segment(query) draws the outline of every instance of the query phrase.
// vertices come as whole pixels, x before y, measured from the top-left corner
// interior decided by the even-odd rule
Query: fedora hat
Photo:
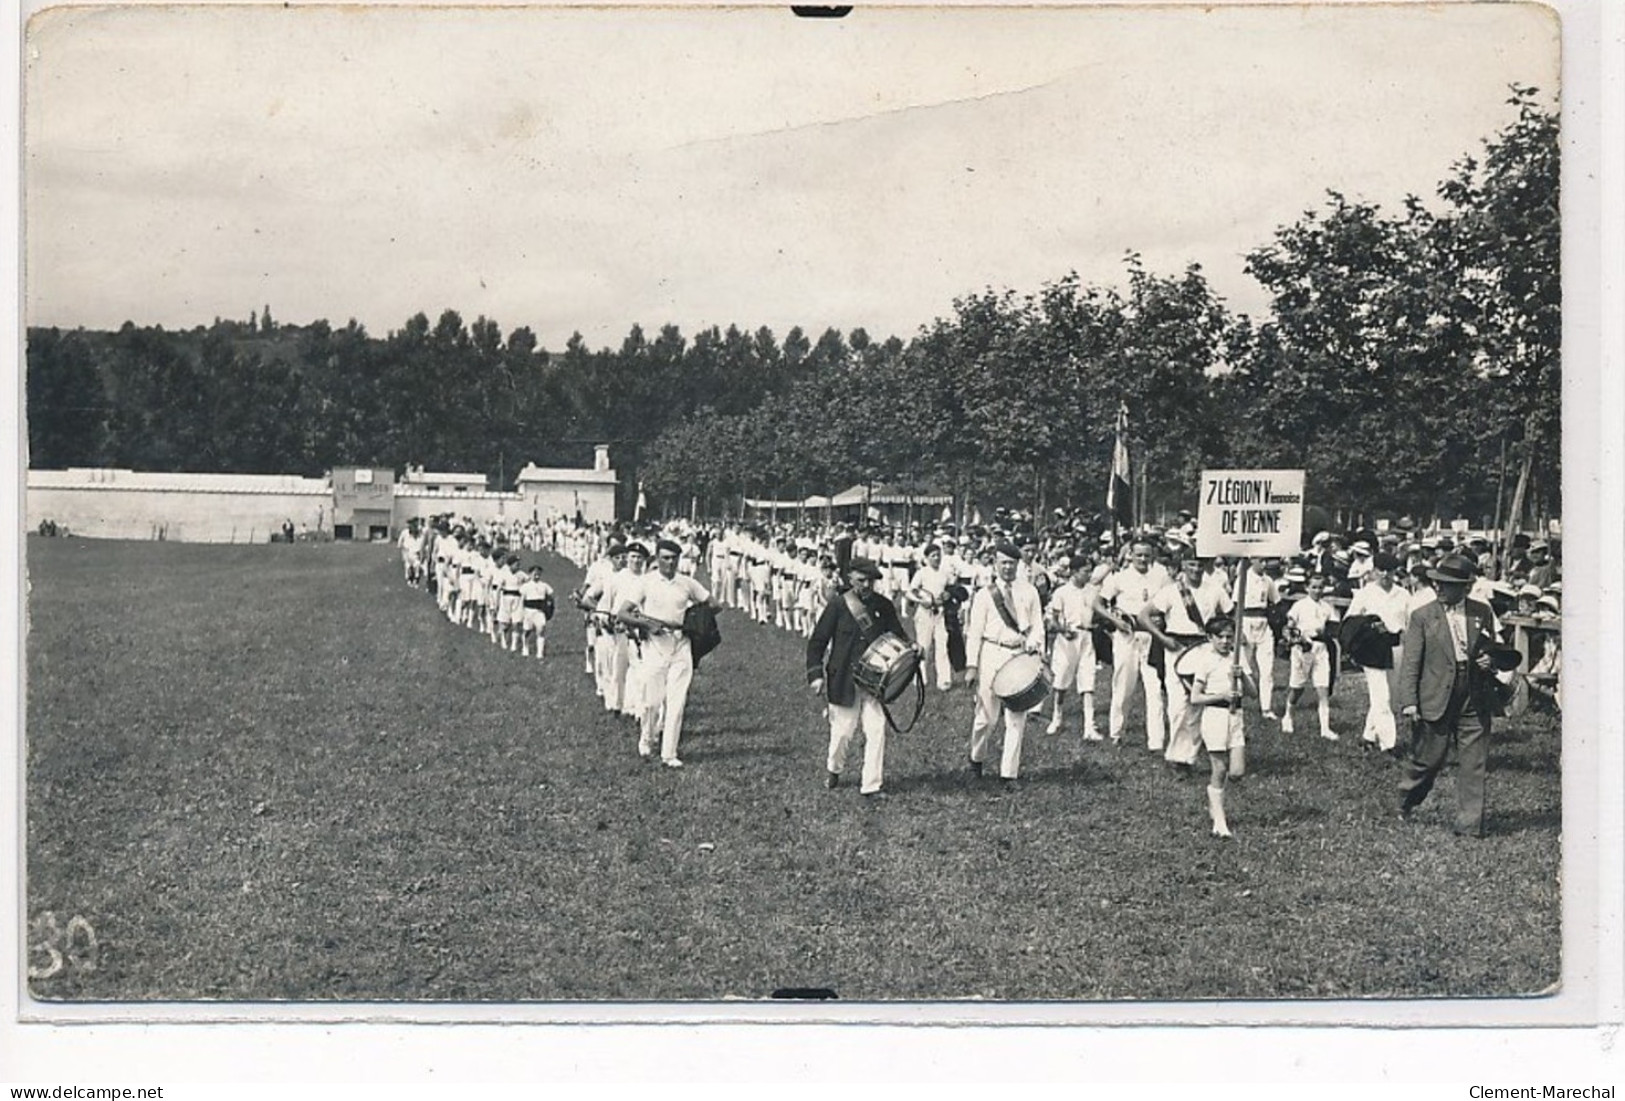
[[[1474,581],[1477,573],[1476,567],[1472,560],[1461,554],[1446,554],[1428,571],[1428,577],[1435,582],[1470,584]]]

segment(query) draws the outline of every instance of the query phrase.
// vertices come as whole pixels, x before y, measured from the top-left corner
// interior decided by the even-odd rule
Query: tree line
[[[1313,501],[1357,515],[1467,516],[1482,521],[1509,509],[1529,518],[1560,513],[1559,121],[1531,88],[1512,88],[1513,122],[1455,165],[1430,206],[1413,197],[1395,212],[1335,192],[1246,256],[1246,271],[1270,293],[1268,313],[1259,320],[1227,309],[1196,264],[1177,274],[1154,274],[1131,252],[1120,287],[1089,285],[1070,272],[1029,293],[991,287],[964,296],[907,340],[829,328],[819,336],[734,325],[685,334],[669,323],[650,336],[635,324],[618,349],[589,349],[578,332],[559,351],[544,350],[534,332],[447,310],[433,323],[421,312],[381,338],[356,323],[287,325],[260,314],[179,332],[127,323],[116,332],[30,328],[26,355],[30,466],[317,474],[342,464],[477,470],[507,485],[522,464],[585,465],[595,442],[611,443],[628,512],[640,482],[657,511],[735,511],[742,497],[800,498],[865,482],[917,493],[952,492],[961,506],[1102,507],[1119,402],[1128,404],[1140,493],[1150,514],[1186,506],[1201,467],[1306,467]]]

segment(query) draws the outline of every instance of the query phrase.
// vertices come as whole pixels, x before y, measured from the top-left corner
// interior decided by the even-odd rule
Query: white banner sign
[[[1295,554],[1301,549],[1305,476],[1304,470],[1211,470],[1201,473],[1196,552],[1203,557],[1222,556],[1277,557]]]

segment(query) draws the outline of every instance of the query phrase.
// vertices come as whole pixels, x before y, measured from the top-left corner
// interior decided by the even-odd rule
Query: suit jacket
[[[1455,648],[1443,603],[1431,601],[1412,613],[1403,637],[1403,654],[1397,688],[1396,706],[1400,709],[1414,705],[1423,719],[1434,722],[1443,716],[1448,707],[1456,671]],[[1491,629],[1492,613],[1486,605],[1468,598],[1464,601],[1467,623],[1466,651],[1470,655],[1478,651]],[[1493,711],[1494,703],[1490,690],[1492,678],[1483,675],[1469,663],[1469,697],[1480,715],[1488,717]]]
[[[855,671],[859,659],[869,644],[882,634],[891,633],[907,639],[893,603],[889,599],[873,592],[864,602],[874,622],[875,631],[866,636],[847,604],[844,593],[839,593],[826,603],[807,646],[807,683],[824,678],[827,702],[839,706],[852,706],[857,698]]]

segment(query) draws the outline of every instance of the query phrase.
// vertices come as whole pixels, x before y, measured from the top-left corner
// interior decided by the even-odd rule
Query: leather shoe
[[[975,776],[980,778],[983,774],[983,762],[977,761],[969,758],[968,763],[969,770]]]
[[[827,771],[824,783],[825,789],[834,789],[838,787],[840,780],[840,774],[833,771]]]

